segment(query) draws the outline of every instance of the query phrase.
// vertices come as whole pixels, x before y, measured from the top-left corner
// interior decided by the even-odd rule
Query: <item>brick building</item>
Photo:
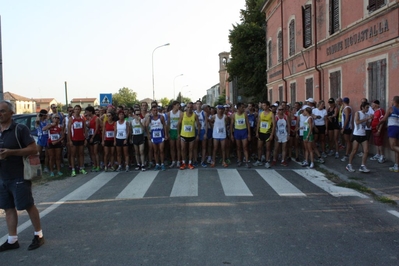
[[[393,96],[399,94],[399,90],[396,86],[399,82],[398,70],[399,66],[399,35],[398,31],[399,11],[399,1],[394,0],[276,0],[266,0],[261,11],[266,14],[267,65],[268,95],[270,101],[285,100],[289,102],[302,101],[310,97],[316,100],[341,97],[349,97],[356,111],[359,107],[361,98],[365,97],[371,101],[377,98],[382,103],[382,107],[386,109]]]

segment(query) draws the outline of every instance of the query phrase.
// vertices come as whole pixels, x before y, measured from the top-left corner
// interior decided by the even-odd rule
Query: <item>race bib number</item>
[[[106,131],[106,137],[109,138],[113,138],[114,136],[114,131]]]
[[[223,127],[219,128],[217,128],[217,132],[221,134],[224,134],[225,130],[225,128]]]
[[[263,129],[267,129],[268,127],[268,122],[261,122],[260,127]]]
[[[192,126],[190,125],[185,125],[184,127],[184,131],[187,132],[192,132]]]
[[[153,138],[161,138],[162,136],[161,131],[159,130],[154,131],[156,130],[154,130],[152,134]]]
[[[124,130],[119,130],[117,133],[118,138],[126,138],[126,131]]]
[[[89,135],[94,135],[94,130],[95,129],[91,128],[89,130]]]
[[[73,127],[75,129],[82,129],[83,127],[83,123],[81,122],[74,122]]]
[[[56,141],[60,139],[60,135],[58,134],[51,134],[50,137],[51,141]]]
[[[142,128],[140,127],[136,128],[133,128],[133,135],[139,135],[143,133]]]
[[[240,119],[236,119],[236,124],[239,125],[244,125],[245,123],[245,119],[241,118]]]
[[[296,126],[296,120],[291,120],[291,126]]]
[[[254,127],[254,121],[249,121],[250,125],[250,127]]]
[[[171,129],[177,129],[177,123],[179,122],[175,121],[171,121]]]
[[[284,129],[279,129],[278,131],[279,135],[285,135],[286,133]]]

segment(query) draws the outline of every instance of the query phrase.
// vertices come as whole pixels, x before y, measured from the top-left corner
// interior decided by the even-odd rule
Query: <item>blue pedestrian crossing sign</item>
[[[112,104],[112,94],[100,94],[100,98],[99,96],[100,101],[100,105],[102,106],[106,106],[110,104]]]

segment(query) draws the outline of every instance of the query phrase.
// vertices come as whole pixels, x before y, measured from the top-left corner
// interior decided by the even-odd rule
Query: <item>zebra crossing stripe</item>
[[[249,189],[240,175],[237,170],[233,169],[217,169],[219,176],[224,192],[225,196],[253,196],[253,195]]]
[[[291,196],[306,197],[306,195],[288,181],[282,176],[274,170],[262,170],[256,169],[256,170],[261,177],[272,187],[279,196]]]
[[[388,210],[387,212],[397,217],[398,219],[399,217],[399,212],[394,210]]]
[[[307,169],[301,170],[303,169],[299,170],[292,170],[295,172],[322,189],[328,193],[335,197],[348,196],[356,196],[362,198],[368,198],[367,196],[352,189],[341,187],[336,186],[333,182],[326,178],[324,174],[316,170],[312,169]]]
[[[198,196],[198,169],[192,169],[194,170],[190,170],[178,171],[177,174],[172,190],[170,197],[189,197]]]
[[[140,172],[120,193],[116,198],[119,199],[143,198],[145,194],[149,188],[159,172],[157,171],[148,171],[144,172]]]
[[[119,173],[115,172],[109,172],[111,173],[106,172],[108,173],[101,173],[80,187],[68,195],[67,194],[66,200],[86,200],[97,191],[116,176]]]

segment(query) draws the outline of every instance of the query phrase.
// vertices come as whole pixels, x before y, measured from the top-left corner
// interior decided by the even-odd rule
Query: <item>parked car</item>
[[[31,134],[37,143],[37,130],[35,126],[35,122],[37,114],[35,113],[30,113],[28,114],[14,114],[12,117],[13,120],[17,123],[26,125],[30,130]]]

